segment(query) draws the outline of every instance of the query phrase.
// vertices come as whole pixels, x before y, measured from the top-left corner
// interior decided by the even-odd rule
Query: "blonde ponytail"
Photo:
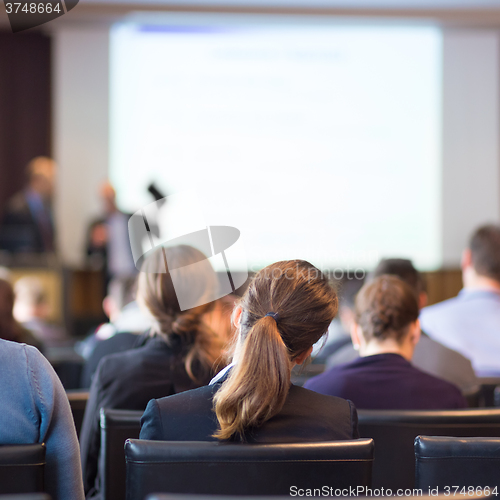
[[[232,370],[228,378],[214,397],[215,411],[221,428],[213,435],[219,439],[228,439],[235,435],[243,436],[245,430],[252,427],[257,427],[280,411],[285,401],[290,386],[291,368],[290,356],[278,330],[276,322],[272,317],[266,316],[257,321],[247,334],[241,349],[238,363]]]
[[[237,358],[231,372],[214,396],[214,410],[219,423],[219,429],[213,436],[221,440],[239,438],[244,441],[246,431],[260,426],[280,412],[286,400],[290,386],[291,370],[295,358],[304,353],[325,334],[338,309],[338,301],[336,293],[326,277],[316,268],[306,261],[296,260],[275,263],[257,273],[239,304]]]

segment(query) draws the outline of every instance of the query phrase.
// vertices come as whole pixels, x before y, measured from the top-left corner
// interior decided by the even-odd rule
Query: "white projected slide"
[[[113,27],[111,38],[111,180],[115,184],[121,209],[133,212],[153,200],[145,189],[153,180],[167,195],[197,188],[207,225],[225,225],[239,228],[250,268],[255,270],[274,261],[295,258],[305,259],[324,269],[371,267],[382,257],[409,257],[423,270],[440,266],[441,33],[432,27],[347,25],[305,18],[170,15],[163,24],[127,23]]]

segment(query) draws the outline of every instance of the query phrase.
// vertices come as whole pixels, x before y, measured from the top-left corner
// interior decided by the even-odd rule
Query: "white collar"
[[[216,383],[227,374],[230,369],[235,366],[235,362],[231,363],[218,373],[209,383],[210,386],[215,384]]]

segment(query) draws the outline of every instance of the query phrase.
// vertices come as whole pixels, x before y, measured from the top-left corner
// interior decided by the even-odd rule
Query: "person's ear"
[[[471,251],[468,247],[462,252],[461,265],[462,270],[464,270],[471,267],[472,265],[472,256]]]
[[[411,333],[410,331],[411,341],[414,346],[416,346],[417,345],[419,341],[421,336],[421,332],[420,321],[417,319],[411,326]]]
[[[114,310],[114,306],[113,299],[109,296],[105,296],[102,302],[102,307],[105,314],[111,322],[111,317],[113,316]]]
[[[427,304],[428,302],[428,296],[426,292],[424,291],[422,291],[419,296],[419,310],[423,309]]]
[[[311,347],[297,356],[296,356],[294,360],[297,365],[299,365],[303,364],[306,359],[311,355],[313,348],[313,346],[311,346]]]
[[[355,350],[359,350],[359,349],[361,345],[361,334],[359,325],[355,322],[353,322],[351,326],[351,328],[350,333],[353,346]]]
[[[239,305],[238,304],[235,308],[232,316],[233,324],[237,329],[239,329],[241,320],[242,311],[242,307]]]

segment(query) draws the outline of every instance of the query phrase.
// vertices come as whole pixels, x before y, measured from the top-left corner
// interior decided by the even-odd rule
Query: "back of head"
[[[325,334],[338,309],[337,294],[326,277],[310,263],[299,260],[277,262],[265,268],[257,274],[240,302],[241,312],[239,324],[239,337],[235,359],[236,363],[229,376],[215,396],[215,410],[221,429],[215,434],[218,439],[243,438],[245,431],[252,427],[257,427],[280,411],[285,401],[290,384],[291,369],[296,358],[304,353]]]
[[[167,248],[160,248],[147,256],[143,263],[138,278],[137,300],[149,313],[153,321],[153,331],[163,337],[167,343],[179,342],[186,353],[185,362],[186,371],[192,380],[199,381],[212,371],[214,363],[219,356],[221,347],[217,337],[203,321],[203,315],[212,309],[214,292],[218,285],[217,276],[203,253],[192,247],[184,245]],[[181,310],[178,299],[178,293],[184,297],[189,296],[193,303],[201,304],[186,310]],[[170,270],[175,271],[175,286]],[[165,272],[158,272],[163,268]]]
[[[469,246],[471,253],[472,264],[474,269],[478,275],[485,276],[494,280],[500,283],[500,227],[496,225],[485,225],[476,230],[471,238]]]
[[[363,286],[356,298],[355,313],[355,320],[360,327],[367,342],[374,339],[380,341],[391,338],[401,343],[408,333],[410,325],[418,319],[419,313],[418,303],[413,290],[407,283],[395,276],[389,275],[382,275]]]
[[[419,297],[420,294],[426,290],[425,282],[421,274],[413,265],[412,261],[408,259],[398,258],[389,258],[387,259],[382,259],[370,276],[371,279],[384,275],[392,275],[397,277],[406,283],[413,289],[416,296]]]
[[[44,156],[40,156],[32,159],[27,166],[27,171],[31,188],[38,192],[43,196],[50,196],[52,193],[56,170],[56,163],[50,158]]]
[[[14,313],[15,316],[18,321],[25,322],[30,320],[37,316],[37,311],[47,307],[47,293],[40,279],[34,276],[25,276],[16,281],[14,285],[15,298]]]
[[[34,307],[46,303],[47,299],[46,292],[42,283],[37,277],[31,276],[25,276],[16,281],[14,288],[16,301],[28,305],[26,306]]]
[[[107,294],[113,301],[118,310],[123,309],[128,304],[135,300],[137,280],[136,276],[129,276],[127,277],[121,277],[113,278],[108,285]]]
[[[0,338],[13,341],[20,341],[21,329],[13,317],[14,297],[14,292],[10,283],[6,280],[0,279]]]

